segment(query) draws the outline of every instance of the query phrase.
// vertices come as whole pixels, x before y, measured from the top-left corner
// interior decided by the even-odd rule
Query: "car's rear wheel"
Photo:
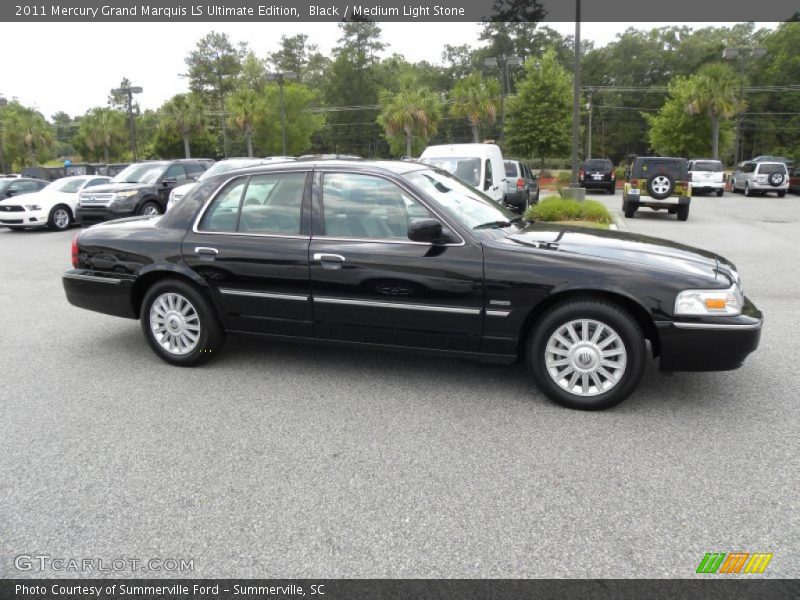
[[[147,291],[141,308],[140,317],[141,325],[147,341],[158,356],[170,364],[181,366],[194,366],[207,362],[219,351],[224,343],[225,333],[211,304],[201,292],[189,284],[178,280],[168,279],[156,283]]]
[[[155,216],[161,214],[161,210],[158,204],[154,202],[146,202],[141,206],[139,210],[139,214],[145,216]]]
[[[724,193],[724,190],[722,189],[718,189],[716,193],[716,194],[718,197],[722,197]]]
[[[629,199],[625,198],[623,201],[623,213],[626,218],[634,218],[637,208]]]
[[[50,212],[47,224],[50,229],[61,231],[67,230],[72,223],[72,215],[68,207],[64,205],[56,205]]]
[[[682,206],[678,206],[676,210],[677,218],[678,221],[687,221],[689,214],[689,209],[690,209],[689,205],[684,205]]]
[[[548,397],[566,407],[584,410],[598,410],[608,408],[622,402],[636,388],[644,372],[646,345],[641,329],[631,315],[616,305],[605,301],[585,299],[569,301],[553,307],[541,317],[528,341],[528,363],[537,384]]]
[[[786,193],[785,191],[780,191],[778,192],[777,193],[778,197],[781,198],[785,197]]]

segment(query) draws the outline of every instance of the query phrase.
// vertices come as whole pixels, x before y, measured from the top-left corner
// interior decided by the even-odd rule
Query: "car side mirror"
[[[412,241],[426,243],[446,243],[448,240],[443,233],[443,227],[441,222],[435,219],[428,218],[414,220],[409,226],[407,236]]]
[[[6,195],[10,197],[16,194],[16,191],[14,190],[8,189],[10,190],[6,190]]]
[[[631,171],[628,169],[627,168],[624,172],[624,176],[626,180],[629,180],[631,175]]]
[[[162,182],[163,186],[176,185],[177,183],[177,179],[173,177],[169,178],[165,178]]]

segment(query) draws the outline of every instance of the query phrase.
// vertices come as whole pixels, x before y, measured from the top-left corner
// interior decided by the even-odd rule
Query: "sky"
[[[60,110],[73,116],[81,115],[94,106],[105,106],[110,89],[117,87],[124,76],[144,91],[135,98],[143,109],[156,109],[171,96],[188,90],[188,81],[180,75],[186,71],[184,59],[202,37],[213,30],[227,33],[234,44],[245,40],[260,58],[276,50],[282,35],[308,34],[310,43],[317,44],[322,52],[328,53],[336,44],[340,32],[335,23],[172,23],[1,23],[0,37],[6,50],[0,77],[0,94],[10,99],[16,97],[24,105],[34,107],[49,119]],[[477,23],[381,23],[383,41],[388,44],[386,54],[399,53],[411,62],[426,60],[435,64],[441,63],[441,54],[445,44],[479,46]],[[596,47],[606,45],[629,27],[631,23],[582,23],[581,38],[594,41]],[[546,23],[564,35],[574,33],[574,23]],[[674,25],[669,23],[636,23],[638,29]],[[691,23],[690,27],[729,26],[729,23]],[[141,35],[140,27],[147,27],[147,35]],[[18,54],[7,49],[18,49]]]

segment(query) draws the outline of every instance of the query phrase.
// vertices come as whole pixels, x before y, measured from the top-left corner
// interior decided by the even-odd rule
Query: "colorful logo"
[[[727,553],[719,552],[717,553],[706,553],[704,557],[697,568],[696,573],[709,574],[759,574],[764,572],[773,557],[773,553],[753,553],[741,552]]]

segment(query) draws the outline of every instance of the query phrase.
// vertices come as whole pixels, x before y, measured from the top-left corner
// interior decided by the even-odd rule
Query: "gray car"
[[[525,212],[530,205],[538,203],[539,199],[539,190],[538,179],[536,175],[532,173],[529,167],[520,161],[516,160],[504,160],[505,178],[507,192],[504,199],[504,204],[522,214]]]
[[[789,187],[789,174],[786,164],[779,162],[758,162],[754,160],[740,163],[732,175],[732,188],[734,192],[743,191],[746,197],[756,194],[765,195],[770,192],[776,193],[778,197],[784,197]]]

